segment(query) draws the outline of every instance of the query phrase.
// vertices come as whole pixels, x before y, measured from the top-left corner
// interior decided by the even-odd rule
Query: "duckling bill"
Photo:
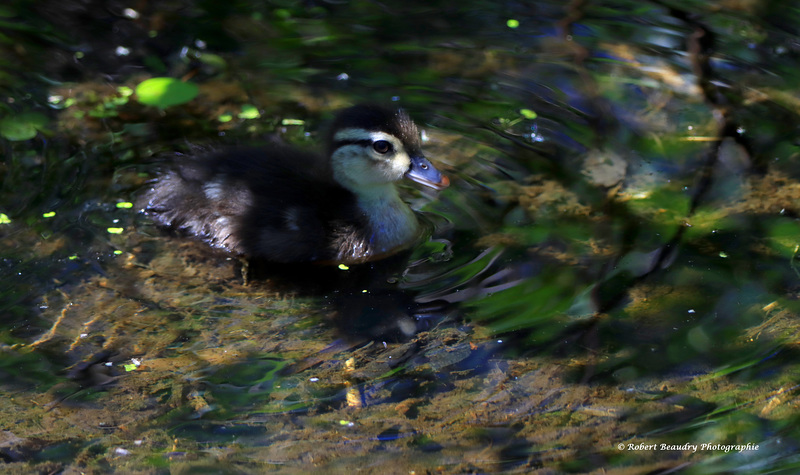
[[[421,233],[419,220],[409,206],[401,200],[395,184],[404,177],[436,190],[446,189],[450,182],[423,155],[417,127],[404,111],[393,111],[379,107],[361,105],[342,110],[334,121],[328,140],[327,157],[281,145],[259,148],[242,148],[218,152],[184,161],[159,177],[143,195],[143,210],[158,224],[195,236],[213,246],[240,255],[282,263],[311,262],[355,263],[375,259],[411,244]]]

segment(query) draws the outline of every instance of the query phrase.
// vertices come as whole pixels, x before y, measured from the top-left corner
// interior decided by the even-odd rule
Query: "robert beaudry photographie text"
[[[696,444],[668,444],[664,443],[658,444],[650,444],[640,443],[636,444],[630,443],[620,443],[616,446],[619,450],[640,451],[689,451],[693,452],[702,451],[715,451],[728,452],[735,451],[739,452],[752,451],[759,451],[759,445],[750,443],[744,444],[712,444],[708,443]]]

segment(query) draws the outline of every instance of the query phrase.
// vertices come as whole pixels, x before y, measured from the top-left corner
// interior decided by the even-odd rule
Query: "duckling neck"
[[[359,206],[366,216],[368,221],[370,230],[369,243],[375,252],[385,252],[397,247],[408,243],[418,236],[419,230],[419,223],[414,213],[406,203],[402,201],[394,184],[380,184],[359,189],[356,193],[357,201]]]

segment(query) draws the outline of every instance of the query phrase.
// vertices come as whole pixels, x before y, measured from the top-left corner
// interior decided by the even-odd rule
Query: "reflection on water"
[[[13,2],[0,29],[22,47],[2,55],[25,70],[0,80],[9,97],[0,119],[4,150],[0,196],[0,352],[0,462],[17,471],[61,471],[240,472],[376,469],[409,472],[647,471],[734,472],[790,471],[797,466],[797,244],[800,195],[796,143],[796,10],[767,3],[668,6],[619,1],[602,4],[492,4],[446,5],[313,4],[140,5]],[[327,116],[347,103],[371,101],[402,104],[426,128],[426,154],[451,177],[452,186],[434,198],[408,188],[402,191],[433,225],[432,237],[406,254],[349,269],[258,266],[160,232],[126,206],[160,165],[154,157],[186,148],[187,141],[259,142],[272,133],[301,146],[315,142]],[[189,104],[156,110],[138,104],[125,90],[152,76],[178,77],[198,83],[202,93]],[[690,444],[759,445],[757,449],[634,449],[654,444],[678,447]]]

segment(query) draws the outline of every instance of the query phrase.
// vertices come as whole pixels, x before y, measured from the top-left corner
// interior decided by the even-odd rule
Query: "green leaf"
[[[144,81],[137,86],[135,91],[139,102],[143,104],[162,108],[187,103],[196,97],[199,91],[197,85],[172,78],[162,77],[148,79]]]
[[[10,141],[22,141],[31,139],[35,137],[37,133],[37,129],[29,124],[17,122],[13,117],[8,117],[0,121],[0,135]]]
[[[126,86],[121,86],[117,88],[118,93],[123,97],[127,97],[131,96],[134,92],[132,89]]]
[[[260,114],[258,110],[254,105],[249,104],[245,104],[241,106],[241,111],[238,115],[239,118],[246,119],[255,119],[260,117]]]
[[[36,136],[38,131],[46,131],[46,127],[48,120],[45,115],[37,112],[27,112],[3,118],[0,122],[0,135],[10,141],[22,141],[31,139]]]

